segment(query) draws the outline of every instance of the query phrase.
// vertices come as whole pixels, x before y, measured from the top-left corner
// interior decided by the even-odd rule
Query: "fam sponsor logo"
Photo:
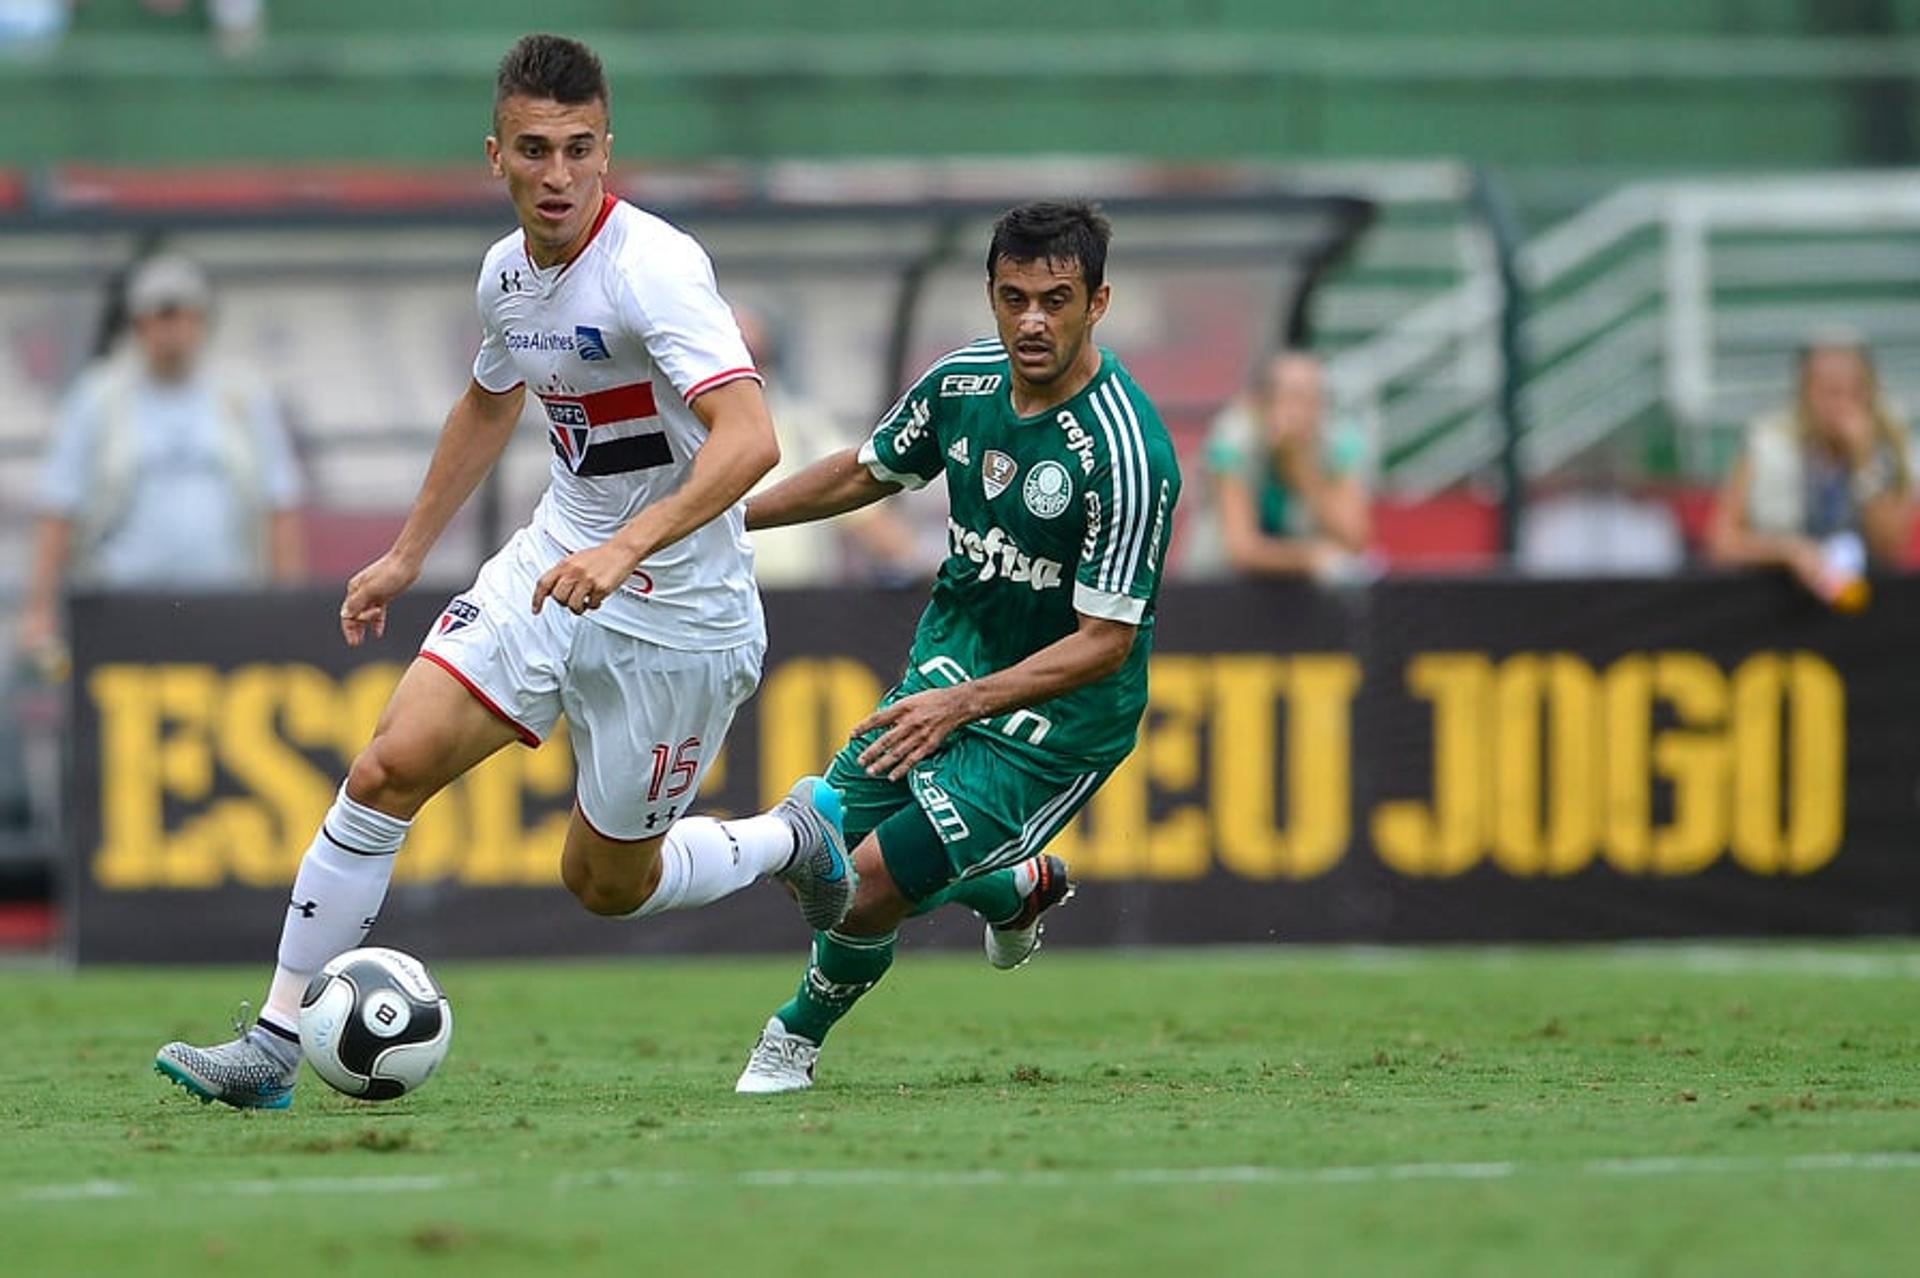
[[[1056,422],[1064,432],[1066,447],[1078,457],[1080,469],[1083,475],[1090,475],[1094,468],[1094,441],[1091,435],[1084,429],[1070,410],[1062,410],[1056,417]]]
[[[1094,489],[1090,488],[1083,493],[1085,509],[1085,534],[1082,546],[1082,560],[1091,560],[1096,557],[1103,525],[1103,510],[1100,497]]]
[[[971,831],[950,794],[934,780],[931,772],[923,769],[909,773],[909,781],[917,800],[942,842],[951,844],[967,838]]]
[[[505,337],[508,350],[531,351],[574,351],[576,344],[574,336],[562,333],[507,330]]]
[[[594,326],[580,325],[573,330],[579,356],[584,361],[607,361],[613,359],[601,330]]]
[[[941,398],[976,396],[994,393],[1003,384],[1004,378],[1002,374],[973,374],[958,373],[942,376],[938,393]]]
[[[948,522],[952,553],[981,566],[977,576],[982,583],[998,578],[1028,585],[1036,592],[1059,587],[1062,583],[1063,565],[1057,561],[1025,553],[1002,528],[994,527],[983,535],[963,527],[950,516]]]

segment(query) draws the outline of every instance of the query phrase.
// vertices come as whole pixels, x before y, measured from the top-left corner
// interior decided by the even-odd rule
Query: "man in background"
[[[1362,477],[1367,445],[1357,429],[1340,422],[1326,428],[1322,367],[1316,357],[1302,351],[1282,350],[1264,360],[1246,393],[1216,417],[1205,451],[1222,552],[1235,573],[1246,576],[1336,577],[1364,564],[1370,533],[1368,500]]]
[[[862,579],[888,585],[917,583],[931,578],[938,558],[921,551],[914,526],[890,510],[873,505],[833,524],[809,523],[752,531],[755,576],[760,586],[779,589],[839,585]],[[735,307],[733,315],[764,382],[764,393],[780,447],[781,459],[762,482],[767,489],[823,458],[858,443],[858,436],[788,380],[784,348],[763,316],[745,307]]]
[[[126,287],[130,335],[79,379],[66,401],[45,461],[39,488],[40,515],[29,590],[21,624],[22,648],[37,656],[59,647],[59,601],[67,588],[181,591],[227,589],[298,580],[304,568],[304,549],[298,512],[303,489],[288,434],[266,385],[206,356],[212,297],[204,272],[185,257],[161,254],[137,266]]]

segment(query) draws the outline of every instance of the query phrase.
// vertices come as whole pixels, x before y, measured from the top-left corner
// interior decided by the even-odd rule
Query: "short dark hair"
[[[592,50],[579,41],[553,34],[537,33],[524,36],[509,49],[498,68],[494,106],[496,123],[500,106],[508,97],[521,96],[575,105],[598,101],[606,105],[610,100],[602,64]]]
[[[987,257],[988,278],[1003,258],[1016,264],[1037,261],[1078,261],[1089,294],[1099,289],[1104,279],[1104,267],[1112,227],[1096,204],[1085,201],[1035,201],[1010,209],[995,222]]]

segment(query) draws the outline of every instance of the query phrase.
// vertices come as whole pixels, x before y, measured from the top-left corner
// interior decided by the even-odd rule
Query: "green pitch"
[[[729,1089],[765,1014],[791,987],[798,960],[438,966],[457,1012],[453,1057],[416,1097],[374,1108],[331,1094],[309,1074],[286,1115],[206,1109],[149,1072],[152,1049],[169,1036],[217,1037],[221,1011],[258,986],[257,971],[0,972],[0,1271],[10,1274],[611,1274],[1423,1275],[1875,1275],[1914,1271],[1920,1196],[1920,946],[1088,955],[1053,950],[1016,974],[911,952],[830,1041],[817,1090],[789,1098],[737,1099]]]

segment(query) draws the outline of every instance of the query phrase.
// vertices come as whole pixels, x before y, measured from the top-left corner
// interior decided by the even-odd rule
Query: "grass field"
[[[306,1076],[290,1114],[243,1114],[199,1105],[148,1071],[153,1048],[169,1036],[216,1037],[226,1007],[256,993],[257,971],[0,971],[0,1267],[10,1274],[757,1274],[1032,1274],[1867,1275],[1920,1272],[1920,1080],[1914,1050],[1920,947],[1868,946],[1475,951],[1049,954],[1009,977],[974,959],[910,953],[830,1042],[814,1092],[775,1100],[734,1097],[729,1087],[764,1015],[791,985],[793,961],[442,966],[458,1021],[452,1058],[425,1090],[384,1108],[347,1101]]]

